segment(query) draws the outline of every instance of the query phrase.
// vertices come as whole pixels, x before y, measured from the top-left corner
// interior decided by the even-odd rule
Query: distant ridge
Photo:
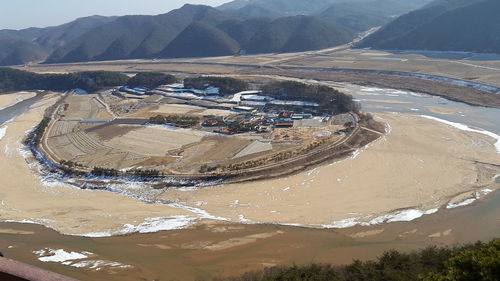
[[[427,4],[431,0],[308,0],[237,0],[215,8],[208,6],[187,4],[180,8],[167,13],[154,16],[142,15],[115,17],[93,16],[79,19],[60,26],[45,28],[32,28],[21,30],[0,30],[0,65],[14,65],[30,63],[61,63],[110,60],[218,56],[224,56],[241,54],[276,53],[314,50],[336,46],[350,42],[357,34],[370,28],[388,23],[396,16]],[[461,1],[465,0],[438,0],[442,2]]]
[[[367,38],[357,46],[362,47],[369,47],[381,49],[408,50],[460,51],[495,53],[500,53],[500,0],[438,0],[421,9],[402,16]]]

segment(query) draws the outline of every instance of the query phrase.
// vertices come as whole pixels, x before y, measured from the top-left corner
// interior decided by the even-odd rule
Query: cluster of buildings
[[[219,109],[230,110],[235,113],[228,116],[208,116],[202,120],[202,127],[213,130],[215,132],[226,134],[233,134],[252,131],[261,132],[270,132],[275,128],[310,127],[324,127],[331,116],[321,114],[318,103],[305,101],[287,100],[282,100],[266,95],[261,91],[243,91],[230,96],[225,96],[220,93],[220,89],[215,87],[208,87],[204,89],[190,89],[185,87],[184,84],[171,84],[160,86],[153,90],[149,90],[142,88],[136,88],[132,89],[125,87],[120,88],[119,92],[125,92],[130,95],[139,96],[149,96],[158,95],[168,98],[173,98],[179,100],[183,100],[184,104],[200,106],[213,109]]]

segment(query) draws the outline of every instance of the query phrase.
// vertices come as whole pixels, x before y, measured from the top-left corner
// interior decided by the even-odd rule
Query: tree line
[[[148,89],[152,89],[156,88],[161,85],[166,85],[175,83],[180,80],[175,76],[158,72],[143,72],[137,74],[133,77],[128,80],[126,84],[127,86],[132,88],[139,87],[144,87]]]
[[[120,86],[125,85],[132,87],[145,87],[149,89],[155,88],[163,84],[170,84],[179,81],[175,76],[154,72],[146,72],[137,74],[131,78],[124,74],[119,72],[107,71],[89,71],[64,74],[40,74],[9,68],[0,68],[0,90],[5,91],[36,90],[44,90],[65,91],[78,88],[89,92],[93,92],[103,88]]]
[[[428,247],[422,250],[410,253],[404,253],[394,250],[388,251],[375,260],[367,261],[356,260],[351,264],[344,266],[334,266],[326,264],[311,264],[303,266],[294,265],[290,266],[277,266],[258,271],[249,272],[239,277],[225,278],[217,278],[213,281],[349,281],[472,281],[500,281],[500,239],[494,239],[488,243],[478,242],[474,244],[451,248]]]
[[[112,168],[94,167],[91,172],[92,175],[97,176],[116,177],[120,175],[125,175],[137,177],[142,178],[157,178],[165,175],[164,174],[164,173],[154,169],[150,169],[146,170],[137,169],[126,172],[122,172],[116,169]]]
[[[104,87],[110,87],[122,85],[127,82],[129,78],[125,75],[118,72],[102,71],[96,71],[78,72],[66,74],[40,74],[9,68],[0,68],[0,90],[7,91],[30,90],[45,90],[64,91],[79,88],[91,92]]]
[[[352,96],[341,92],[328,86],[320,85],[310,85],[293,81],[280,81],[266,84],[262,86],[262,89],[265,94],[278,99],[306,101],[315,102],[319,104],[321,109],[324,113],[337,114],[344,113],[353,111],[356,112],[360,110],[360,105],[354,101]]]
[[[33,133],[34,136],[33,139],[35,146],[38,146],[45,131],[51,120],[51,118],[47,117],[46,117],[42,119],[42,120],[36,127]]]
[[[201,122],[200,118],[195,116],[173,115],[156,115],[158,116],[150,117],[149,122],[149,123],[153,124],[166,125],[170,125],[183,128],[189,128],[197,126]]]
[[[214,87],[219,88],[221,94],[226,95],[230,95],[239,92],[247,90],[249,86],[247,82],[238,79],[227,77],[221,77],[199,76],[201,77],[189,78],[184,79],[184,84],[185,88],[204,89],[208,87]]]

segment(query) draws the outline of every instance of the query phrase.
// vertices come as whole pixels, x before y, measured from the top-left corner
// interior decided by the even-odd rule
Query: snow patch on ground
[[[127,268],[131,268],[133,266],[122,264],[118,262],[99,260],[89,260],[81,261],[95,255],[94,253],[83,251],[85,252],[68,252],[63,249],[55,249],[46,248],[36,251],[32,252],[37,255],[39,260],[43,262],[48,262],[61,263],[61,264],[78,268],[86,268],[98,271],[106,267],[111,268],[119,268],[123,269]]]
[[[428,210],[424,211],[416,209],[410,209],[398,211],[392,213],[377,217],[367,222],[361,221],[369,216],[361,217],[355,217],[333,222],[333,223],[326,225],[321,225],[325,228],[347,228],[352,227],[357,225],[366,226],[376,225],[378,224],[394,222],[406,222],[414,220],[426,215],[432,214],[437,212],[438,208]]]
[[[497,151],[497,153],[500,153],[500,136],[492,132],[481,129],[474,129],[464,124],[458,123],[453,122],[442,119],[436,117],[424,115],[421,115],[421,117],[429,119],[446,124],[460,130],[465,131],[477,133],[481,134],[486,135],[495,139],[496,140],[495,147]]]
[[[451,209],[459,207],[466,206],[471,204],[482,197],[494,191],[490,189],[483,189],[483,190],[476,192],[472,195],[472,197],[466,199],[460,202],[454,203],[448,203],[446,207],[447,209]]]
[[[97,232],[84,234],[81,236],[90,237],[108,237],[116,235],[123,235],[133,233],[152,233],[162,231],[180,229],[185,228],[193,224],[197,219],[196,217],[182,216],[173,216],[171,217],[165,217],[147,218],[141,223],[139,225],[125,224],[122,229],[116,231],[102,232]]]
[[[126,269],[126,268],[130,268],[133,266],[123,264],[116,262],[107,261],[101,260],[90,260],[86,261],[82,261],[75,263],[65,264],[68,265],[78,268],[86,268],[98,271],[105,267],[117,268]]]
[[[82,253],[74,252],[66,252],[65,250],[61,249],[54,250],[54,249],[45,248],[37,251],[32,251],[40,257],[37,259],[43,262],[56,262],[61,263],[69,261],[84,259],[88,258],[88,256]],[[86,253],[89,254],[93,254],[91,253]]]

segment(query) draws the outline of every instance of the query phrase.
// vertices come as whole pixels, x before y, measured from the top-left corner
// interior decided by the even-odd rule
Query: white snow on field
[[[40,257],[37,259],[43,262],[57,262],[61,263],[74,260],[86,259],[89,256],[82,254],[84,253],[70,252],[66,252],[65,250],[61,249],[57,249],[57,250],[46,248],[47,249],[42,249],[38,251],[32,251]],[[91,253],[86,253],[89,254],[93,254]]]
[[[429,119],[446,124],[460,130],[465,131],[477,133],[481,134],[486,135],[495,139],[496,140],[495,147],[497,151],[497,153],[500,153],[500,136],[492,132],[480,129],[474,129],[464,124],[458,123],[453,122],[434,117],[432,116],[422,115],[420,116]]]

